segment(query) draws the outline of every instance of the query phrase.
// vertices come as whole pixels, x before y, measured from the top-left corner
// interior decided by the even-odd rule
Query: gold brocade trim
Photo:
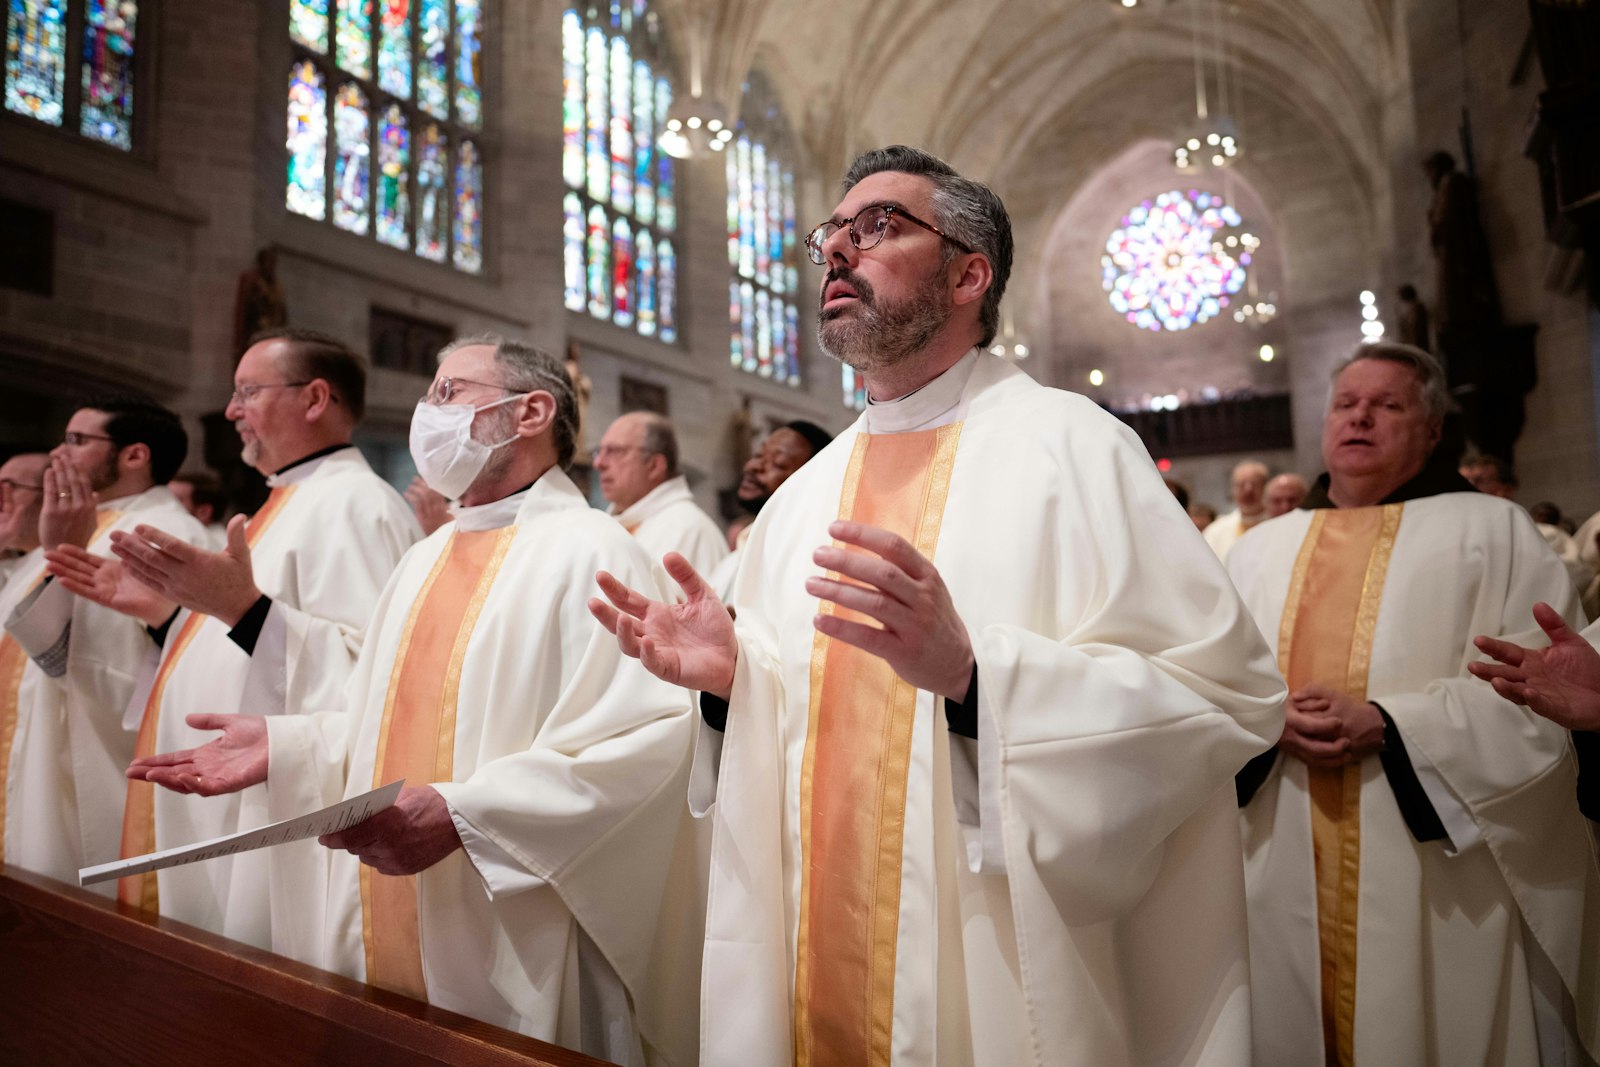
[[[1317,543],[1320,537],[1328,512],[1320,509],[1313,512],[1312,519],[1294,565],[1280,623],[1278,649],[1278,664],[1281,675],[1287,680],[1289,673],[1289,657],[1305,584]]]
[[[423,606],[436,581],[445,568],[458,531],[453,531],[449,540],[443,548],[413,602],[400,638],[392,665],[392,678],[387,692],[379,731],[373,776],[375,789],[382,784],[389,733],[399,692],[405,652],[409,645]],[[376,950],[372,926],[372,868],[362,863],[359,867],[359,886],[362,905],[362,922],[366,972],[369,976],[376,971],[375,954]]]
[[[879,657],[819,634],[814,635],[807,740],[802,760],[801,833],[802,838],[800,948],[796,962],[795,1035],[796,1062],[804,1067],[887,1067],[891,1053],[907,788],[918,692]],[[859,437],[841,491],[840,518],[899,534],[927,558],[935,552],[961,427],[957,423],[933,431]],[[874,626],[870,617],[824,602],[820,611]]]
[[[1403,512],[1403,504],[1316,513],[1295,562],[1279,632],[1279,666],[1292,692],[1314,683],[1337,689],[1352,699],[1365,701],[1375,634],[1386,574]],[[1355,762],[1336,768],[1307,768],[1317,909],[1324,1049],[1328,1067],[1353,1067],[1361,854],[1361,763]]]
[[[162,661],[146,702],[137,733],[134,755],[137,759],[154,755],[161,708],[166,686],[178,663],[209,616],[191,612],[173,639],[171,651]],[[154,805],[154,784],[141,780],[129,780],[126,787],[120,857],[125,859],[147,854],[157,849]],[[151,913],[159,913],[159,884],[157,872],[151,871],[118,879],[118,899],[124,903]],[[247,523],[246,542],[254,550],[267,529],[283,511],[295,486],[273,488],[268,498]]]
[[[802,875],[797,945],[795,1000],[795,1055],[797,1064],[809,1064],[811,1059],[809,1005],[810,879]],[[819,633],[814,633],[810,665],[807,739],[815,737],[818,732],[828,641]],[[811,821],[806,815],[812,808],[816,751],[815,746],[808,743],[803,750],[800,786],[800,832],[802,857],[811,856]],[[842,484],[838,515],[852,515],[870,436],[863,433],[856,438]],[[833,601],[818,600],[818,614],[833,615]],[[826,577],[837,580],[839,575],[831,570]]]
[[[517,526],[508,526],[500,531],[467,607],[452,650],[446,674],[437,739],[434,782],[452,781],[453,773],[457,712],[460,684],[467,647],[495,579],[517,531]]]

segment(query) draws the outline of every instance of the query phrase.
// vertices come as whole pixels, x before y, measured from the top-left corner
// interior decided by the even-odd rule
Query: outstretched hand
[[[136,578],[167,599],[199,613],[210,615],[234,627],[262,594],[253,581],[251,555],[246,536],[246,519],[236,515],[227,526],[227,546],[220,552],[208,552],[149,525],[139,525],[131,533],[116,531],[111,534],[111,550]]]
[[[1472,662],[1467,668],[1474,676],[1489,682],[1498,694],[1572,730],[1600,730],[1600,651],[1568,626],[1556,610],[1542,601],[1533,607],[1534,618],[1551,642],[1548,648],[1530,648],[1486,636],[1475,638],[1476,647],[1499,662]]]
[[[96,555],[74,545],[64,543],[45,553],[46,568],[69,592],[92,602],[138,619],[153,627],[160,626],[174,615],[179,606],[132,576],[119,561]]]
[[[623,653],[640,660],[651,673],[668,682],[725,699],[730,695],[737,658],[737,645],[733,625],[727,609],[683,556],[674,552],[663,557],[664,568],[685,593],[684,603],[670,604],[651,599],[630,588],[605,571],[597,574],[596,581],[607,600],[592,597],[587,604],[591,613],[615,637]]]
[[[268,771],[268,742],[266,719],[260,716],[196,713],[186,717],[186,724],[196,729],[222,731],[220,737],[200,747],[135,759],[126,770],[127,778],[148,781],[179,793],[209,796],[231,793],[266,780]]]

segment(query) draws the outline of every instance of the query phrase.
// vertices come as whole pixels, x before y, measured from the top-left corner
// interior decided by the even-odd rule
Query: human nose
[[[854,219],[847,224],[840,226],[820,243],[825,263],[832,262],[837,257],[839,261],[848,264],[853,262],[859,251],[851,235]]]

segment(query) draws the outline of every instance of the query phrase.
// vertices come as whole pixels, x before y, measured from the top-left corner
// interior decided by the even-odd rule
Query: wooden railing
[[[13,868],[0,868],[0,1064],[147,1064],[234,1067],[293,1064],[470,1065],[474,1067],[604,1067],[601,1061],[173,922],[137,913],[114,901]]]

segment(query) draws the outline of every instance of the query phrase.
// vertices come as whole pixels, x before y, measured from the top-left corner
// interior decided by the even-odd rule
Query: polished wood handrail
[[[604,1062],[211,934],[169,919],[150,916],[81,889],[9,867],[0,867],[0,1063],[194,1064],[206,1067],[316,1063],[408,1065],[447,1064],[475,1067],[604,1067]]]

